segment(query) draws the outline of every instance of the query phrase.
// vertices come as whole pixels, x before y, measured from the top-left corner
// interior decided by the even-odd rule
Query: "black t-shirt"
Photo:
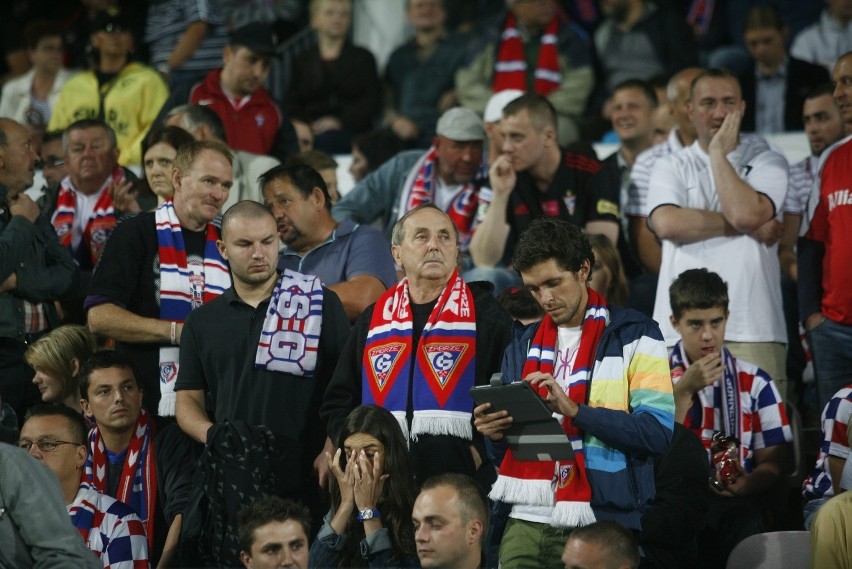
[[[193,311],[186,321],[181,340],[180,371],[175,390],[204,390],[207,394],[207,412],[212,422],[242,421],[255,426],[264,425],[277,435],[291,438],[302,445],[302,457],[313,459],[322,447],[326,429],[317,412],[351,326],[338,297],[333,291],[324,288],[322,323],[316,366],[313,377],[302,377],[255,367],[257,348],[270,300],[264,301],[254,308],[242,301],[231,287],[220,297]],[[298,457],[293,457],[292,467],[297,468]]]
[[[506,222],[511,226],[504,257],[510,259],[516,242],[521,233],[536,219],[543,217],[557,217],[583,228],[588,221],[602,220],[618,222],[619,193],[617,189],[596,194],[593,190],[591,180],[603,166],[595,157],[571,150],[564,150],[561,163],[550,185],[544,193],[539,190],[532,176],[527,172],[518,172],[516,185],[510,196],[506,214]]]
[[[160,318],[160,274],[159,255],[154,212],[145,212],[125,219],[117,225],[106,244],[104,251],[93,275],[89,295],[86,300],[86,309],[105,303],[112,303],[140,316],[150,318]],[[155,416],[160,398],[159,375],[159,350],[161,343],[135,343],[116,342],[116,349],[134,360],[134,372],[144,391],[143,405]],[[190,266],[199,264],[203,265],[203,255],[207,231],[195,232],[183,229],[182,233],[187,253],[187,261]]]

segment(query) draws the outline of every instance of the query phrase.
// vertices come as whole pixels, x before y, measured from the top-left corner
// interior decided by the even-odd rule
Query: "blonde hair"
[[[79,367],[96,351],[96,341],[94,336],[86,327],[78,325],[64,325],[52,331],[29,346],[25,356],[27,362],[34,370],[45,372],[57,378],[62,385],[62,398],[74,394],[78,388],[77,378],[74,374],[73,360],[77,358]]]
[[[203,151],[208,150],[219,153],[226,158],[230,165],[233,165],[233,156],[229,148],[221,142],[210,140],[204,141],[194,141],[184,145],[177,149],[176,156],[173,163],[173,167],[183,176],[192,167]]]

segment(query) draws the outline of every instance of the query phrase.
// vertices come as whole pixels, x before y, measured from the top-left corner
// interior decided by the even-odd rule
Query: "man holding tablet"
[[[612,520],[639,532],[640,520],[654,494],[654,474],[651,456],[664,454],[671,439],[674,420],[674,402],[665,346],[658,325],[638,312],[610,305],[587,285],[594,257],[587,239],[577,227],[557,219],[539,219],[522,234],[514,252],[513,265],[546,313],[541,322],[517,329],[505,355],[502,370],[503,383],[529,381],[557,415],[574,449],[574,460],[546,461],[521,461],[506,446],[503,433],[513,421],[506,411],[488,413],[488,403],[475,407],[475,428],[489,439],[490,453],[500,461],[500,474],[489,497],[500,502],[488,544],[498,544],[503,569],[519,567],[562,567],[560,557],[571,529],[601,520]]]

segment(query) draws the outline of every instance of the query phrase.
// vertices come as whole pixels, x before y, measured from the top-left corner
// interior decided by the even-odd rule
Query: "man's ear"
[[[225,244],[223,240],[220,239],[216,241],[216,245],[217,249],[224,260],[228,261],[228,256],[226,250]]]
[[[75,468],[81,471],[86,461],[88,450],[85,446],[79,446],[76,453],[75,460]]]
[[[325,208],[325,197],[322,191],[319,187],[313,187],[310,197],[316,207],[321,210]]]
[[[252,569],[252,559],[250,554],[244,551],[240,551],[240,559],[246,569]]]
[[[578,271],[578,276],[581,283],[587,282],[591,273],[591,262],[586,258],[582,263]]]
[[[670,316],[670,322],[672,326],[678,334],[680,334],[679,327],[679,323],[678,318],[677,320],[673,314],[671,315]]]
[[[78,374],[80,370],[80,359],[75,357],[71,359],[72,377],[76,377]]]
[[[173,187],[176,193],[179,189],[181,184],[181,173],[177,168],[173,168],[171,172],[171,179]]]
[[[91,411],[88,399],[80,398],[80,404],[81,408],[85,416],[94,419],[93,415]]]
[[[475,543],[481,542],[483,535],[484,526],[481,520],[475,519],[469,523],[468,532],[468,542],[472,544]]]

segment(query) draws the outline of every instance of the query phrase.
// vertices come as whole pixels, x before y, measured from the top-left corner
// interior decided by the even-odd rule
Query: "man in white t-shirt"
[[[667,320],[671,312],[667,290],[673,279],[684,270],[704,267],[721,275],[731,290],[730,316],[725,341],[733,355],[755,363],[771,375],[784,395],[786,383],[786,335],[783,314],[776,243],[782,227],[779,218],[787,190],[788,166],[784,157],[770,149],[764,139],[754,136],[739,136],[739,128],[745,106],[737,78],[725,70],[712,69],[699,74],[693,82],[688,110],[698,138],[690,147],[659,160],[651,174],[648,198],[649,226],[663,243],[661,268],[653,318],[660,324],[668,346],[674,345],[678,336]]]

